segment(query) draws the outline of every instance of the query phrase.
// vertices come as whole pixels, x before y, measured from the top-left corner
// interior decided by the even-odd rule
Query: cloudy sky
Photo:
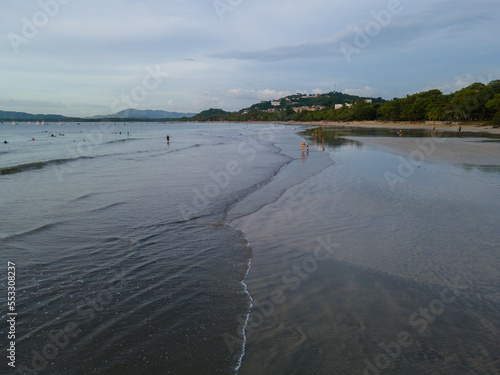
[[[23,1],[3,1],[1,5],[0,40],[0,109],[38,113],[57,113],[73,116],[87,116],[113,113],[127,107],[187,112],[196,112],[213,107],[238,110],[261,100],[276,99],[295,92],[307,93],[336,91],[388,99],[434,88],[447,92],[454,91],[476,81],[485,82],[500,78],[500,0],[363,0],[351,1],[325,0],[108,0],[27,0]]]

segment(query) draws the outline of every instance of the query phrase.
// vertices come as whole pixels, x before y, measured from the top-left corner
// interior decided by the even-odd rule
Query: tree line
[[[321,110],[296,112],[291,108],[280,108],[271,113],[261,110],[255,110],[251,107],[249,111],[228,112],[218,109],[205,110],[187,121],[264,121],[339,121],[343,122],[354,121],[408,121],[412,122],[431,121],[488,122],[500,126],[500,79],[486,84],[476,83],[450,94],[444,94],[439,90],[435,89],[383,102],[367,103],[364,99],[360,98],[349,107],[345,105],[340,109],[336,109],[332,106]]]

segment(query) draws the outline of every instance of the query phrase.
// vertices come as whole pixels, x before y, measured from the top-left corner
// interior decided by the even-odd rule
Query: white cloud
[[[343,92],[347,94],[359,96],[364,97],[376,97],[380,96],[385,93],[380,90],[367,86],[363,87],[365,88],[359,89],[345,89]]]
[[[227,96],[231,98],[245,99],[264,100],[262,101],[269,100],[279,99],[292,93],[285,91],[280,91],[268,89],[256,91],[256,90],[231,89],[224,93]]]
[[[464,76],[466,77],[456,76],[453,81],[443,82],[435,82],[427,86],[424,90],[425,91],[433,89],[438,89],[445,93],[454,92],[463,88],[469,86],[474,83],[479,82],[486,84],[497,78],[491,74],[489,74],[488,77],[480,76],[482,75],[475,76],[469,73]]]
[[[191,101],[191,107],[193,112],[199,112],[206,109],[213,108],[222,108],[226,107],[226,103],[221,99],[213,94],[209,91],[206,91],[197,95],[195,99]]]

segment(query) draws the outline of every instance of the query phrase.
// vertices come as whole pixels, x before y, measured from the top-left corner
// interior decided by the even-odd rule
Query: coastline
[[[462,127],[462,132],[486,132],[492,134],[500,134],[500,127],[495,127],[492,125],[488,125],[481,123],[454,123],[448,124],[441,121],[421,123],[403,122],[391,122],[369,121],[362,121],[358,122],[348,122],[344,123],[334,122],[311,122],[289,123],[284,124],[292,124],[308,126],[310,125],[323,126],[330,128],[342,126],[369,128],[383,128],[406,129],[425,129],[432,130],[435,125],[437,131],[454,131],[458,132],[459,127]]]
[[[500,127],[489,124],[479,123],[470,123],[454,122],[450,124],[442,121],[429,121],[424,123],[406,122],[392,122],[370,121],[337,122],[325,121],[302,122],[288,121],[274,121],[270,122],[260,121],[243,121],[239,122],[229,121],[213,121],[207,122],[193,121],[189,121],[185,123],[196,124],[214,124],[219,123],[224,124],[277,124],[291,126],[299,126],[310,127],[324,126],[325,128],[346,127],[374,128],[401,129],[423,129],[432,130],[435,125],[437,131],[453,131],[457,132],[460,126],[463,132],[483,132],[491,134],[500,134]]]

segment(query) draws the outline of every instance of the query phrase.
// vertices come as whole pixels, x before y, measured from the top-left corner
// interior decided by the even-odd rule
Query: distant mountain
[[[173,112],[158,110],[145,110],[128,109],[109,115],[94,116],[86,119],[96,120],[99,119],[121,119],[125,120],[140,119],[148,120],[171,119],[189,118],[195,115],[194,113],[187,113]],[[54,114],[32,114],[23,112],[7,111],[0,111],[0,121],[66,121],[75,120],[86,121],[82,118],[70,117]]]
[[[70,118],[61,115],[51,114],[43,115],[45,114],[31,114],[23,112],[5,111],[0,111],[0,120],[10,121],[12,120],[23,121],[46,120],[57,121],[66,120]]]
[[[118,112],[114,114],[101,116],[94,116],[91,118],[96,119],[114,118],[119,119],[149,119],[153,120],[164,119],[173,119],[187,117],[191,117],[195,115],[195,113],[186,113],[172,112],[160,110],[143,110],[131,109],[127,109]]]
[[[205,110],[201,112],[189,119],[189,121],[222,121],[224,118],[224,116],[230,115],[230,112],[227,112],[221,109],[216,109],[210,108],[212,109]]]

